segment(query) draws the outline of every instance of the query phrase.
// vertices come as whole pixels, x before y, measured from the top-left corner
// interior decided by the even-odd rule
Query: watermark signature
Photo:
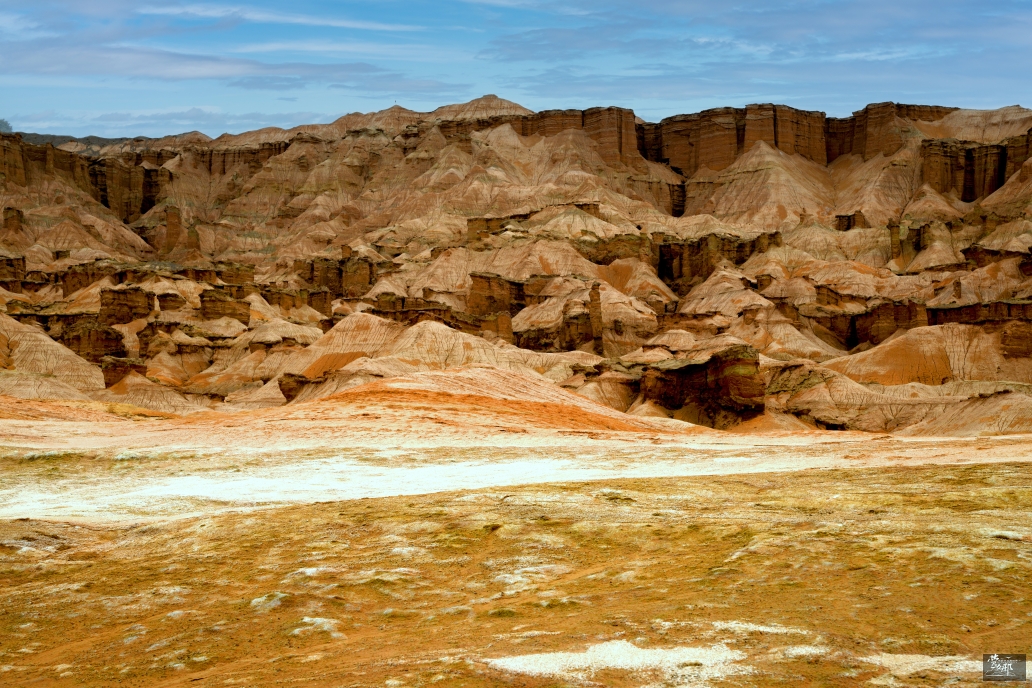
[[[1026,654],[983,654],[983,681],[1022,682],[1026,680]]]

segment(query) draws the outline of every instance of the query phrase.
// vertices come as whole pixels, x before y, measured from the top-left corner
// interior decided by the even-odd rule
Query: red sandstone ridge
[[[844,119],[772,103],[710,110],[647,124],[623,107],[533,111],[493,95],[423,113],[396,106],[376,113],[345,115],[334,122],[208,138],[197,133],[154,139],[109,140],[0,135],[0,392],[28,398],[115,402],[178,415],[213,408],[242,411],[308,402],[387,379],[439,380],[489,367],[513,399],[557,384],[609,413],[667,417],[713,427],[809,427],[874,431],[977,433],[1032,430],[1032,352],[1026,343],[1032,322],[1032,111],[1015,106],[988,111],[887,103],[870,105]]]

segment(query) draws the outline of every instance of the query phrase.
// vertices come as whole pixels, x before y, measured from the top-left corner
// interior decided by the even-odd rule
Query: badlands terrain
[[[489,95],[424,114],[397,107],[322,124],[209,138],[196,132],[152,140],[0,134],[0,679],[3,685],[661,686],[784,685],[972,685],[980,680],[982,652],[1030,652],[1032,537],[1032,111],[1016,106],[987,111],[880,102],[842,119],[772,104],[703,111],[648,124],[622,108],[533,112]]]

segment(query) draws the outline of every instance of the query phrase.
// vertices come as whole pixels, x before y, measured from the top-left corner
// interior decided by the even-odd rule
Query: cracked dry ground
[[[1032,520],[1032,467],[1028,463],[811,471],[678,479],[622,480],[313,504],[119,527],[18,520],[0,524],[0,683],[7,685],[258,685],[407,686],[714,685],[974,685],[980,653],[1032,651]],[[595,665],[554,658],[496,661],[540,653],[583,652],[595,646]],[[632,660],[606,662],[606,653]]]

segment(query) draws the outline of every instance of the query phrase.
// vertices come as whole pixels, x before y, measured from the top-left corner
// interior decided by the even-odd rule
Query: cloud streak
[[[296,25],[392,32],[402,32],[421,31],[425,27],[401,24],[394,24],[320,16],[311,16],[256,9],[243,6],[187,5],[183,6],[148,6],[137,9],[136,13],[144,15],[156,15],[200,19],[234,19],[256,23],[275,24],[292,24]]]
[[[95,113],[59,113],[51,111],[21,115],[18,120],[34,129],[46,129],[53,132],[71,135],[102,129],[113,137],[130,137],[139,135],[158,136],[201,130],[211,135],[232,131],[241,131],[269,127],[290,128],[300,122],[328,122],[336,119],[334,115],[312,111],[296,111],[279,113],[253,112],[229,113],[213,107],[194,107],[180,110],[164,110],[148,112],[118,111]]]
[[[889,100],[987,108],[1032,100],[1031,3],[1027,0],[1002,0],[989,4],[965,0],[739,0],[733,4],[699,0],[525,0],[356,0],[346,3],[330,0],[223,0],[215,3],[114,0],[38,0],[0,7],[0,83],[7,107],[16,102],[21,112],[54,113],[55,128],[63,120],[102,135],[117,126],[114,119],[60,118],[73,108],[106,113],[113,101],[149,111],[195,113],[169,121],[169,127],[229,128],[324,113],[380,109],[396,102],[419,111],[495,92],[535,109],[621,104],[652,120],[709,107],[771,101],[843,115],[868,103]],[[217,108],[218,116],[197,115],[192,105]],[[268,114],[284,102],[294,102],[292,113]],[[159,120],[130,120],[137,126],[159,128]],[[27,128],[11,111],[0,111],[18,127]]]
[[[68,45],[59,40],[37,41],[30,50],[0,51],[0,70],[12,74],[104,76],[136,79],[189,80],[219,80],[231,87],[253,90],[284,90],[299,89],[315,83],[382,94],[405,93],[449,93],[461,88],[435,79],[410,79],[399,73],[362,62],[338,63],[289,62],[271,63],[250,59],[186,53],[123,45],[100,46]]]

